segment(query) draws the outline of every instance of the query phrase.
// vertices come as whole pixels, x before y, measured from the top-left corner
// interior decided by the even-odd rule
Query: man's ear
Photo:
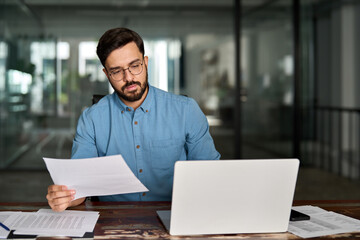
[[[146,56],[145,55],[144,60],[146,67],[148,66],[148,56]]]
[[[104,68],[102,69],[106,76],[107,76],[108,80],[110,80],[109,76],[106,69]]]

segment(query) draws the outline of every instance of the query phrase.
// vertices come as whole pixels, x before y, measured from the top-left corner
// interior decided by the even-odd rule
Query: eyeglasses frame
[[[125,71],[128,70],[130,74],[134,75],[135,76],[140,75],[143,71],[144,57],[142,61],[140,64],[142,67],[140,72],[136,74],[132,73],[130,69],[131,66],[127,67],[129,68],[121,69],[123,72],[124,77],[120,80],[116,80],[112,77],[112,73],[107,70],[109,75],[109,77],[111,77],[113,81],[118,82],[124,81],[125,77]]]

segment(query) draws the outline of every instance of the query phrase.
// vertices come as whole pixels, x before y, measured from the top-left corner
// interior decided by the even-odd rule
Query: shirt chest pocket
[[[184,150],[184,141],[181,139],[166,139],[162,140],[155,140],[150,143],[151,151],[150,149],[151,157],[152,167],[156,169],[169,169],[169,168],[173,169],[174,165],[177,160],[180,160],[181,155]]]

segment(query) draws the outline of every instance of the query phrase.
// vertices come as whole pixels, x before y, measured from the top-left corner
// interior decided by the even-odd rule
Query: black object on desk
[[[14,231],[16,230],[11,230],[10,234],[9,234],[7,239],[42,239],[50,239],[50,237],[43,237],[35,235],[22,235],[14,234]],[[82,237],[65,237],[67,236],[62,237],[58,236],[53,238],[60,240],[64,239],[93,239],[94,237],[94,232],[86,232],[84,236]]]
[[[291,210],[290,221],[297,221],[310,220],[310,216],[303,213],[299,212],[295,210]]]

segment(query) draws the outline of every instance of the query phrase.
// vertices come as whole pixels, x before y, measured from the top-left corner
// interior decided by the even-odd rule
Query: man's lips
[[[138,82],[132,81],[134,82],[129,82],[124,86],[122,87],[122,91],[132,91],[136,90],[136,85],[140,86],[141,88],[141,84]]]
[[[137,84],[133,84],[131,85],[126,87],[127,92],[128,91],[131,91],[136,90],[137,86]]]

